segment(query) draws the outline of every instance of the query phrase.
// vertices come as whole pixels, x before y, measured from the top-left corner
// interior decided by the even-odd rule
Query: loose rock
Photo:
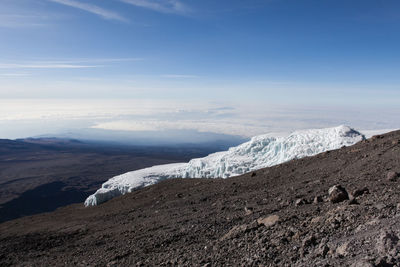
[[[340,256],[346,256],[348,253],[348,249],[349,243],[347,242],[341,245],[336,249],[336,253]]]
[[[389,171],[387,174],[387,180],[390,181],[396,181],[399,176],[400,176],[399,173],[393,171]]]
[[[358,261],[357,261],[350,266],[352,267],[374,267],[374,265],[366,260],[360,260]]]
[[[315,253],[318,257],[319,256],[325,257],[329,250],[329,247],[324,243],[320,243],[322,244],[319,244],[315,251]]]
[[[295,206],[300,206],[308,203],[307,202],[305,199],[299,198],[301,199],[297,199],[295,202]]]
[[[257,222],[259,225],[263,225],[267,227],[270,227],[276,224],[279,220],[279,216],[275,215],[273,215],[263,218],[259,218],[257,221]]]
[[[389,255],[394,256],[400,253],[400,247],[399,238],[394,232],[390,231],[383,230],[380,235],[377,242],[376,247],[379,253],[383,256]]]
[[[353,197],[357,197],[363,195],[363,194],[367,194],[369,193],[369,189],[365,187],[361,189],[357,189],[353,191],[352,195]]]
[[[245,210],[245,214],[247,215],[251,215],[252,214],[254,209],[251,207],[245,207],[244,210]]]
[[[221,241],[235,237],[242,232],[246,231],[247,227],[246,225],[238,225],[240,226],[235,226],[228,231],[225,235],[220,238]]]
[[[312,234],[311,236],[307,236],[307,237],[303,239],[302,243],[302,247],[305,248],[309,247],[310,246],[314,246],[316,243],[316,239]]]
[[[322,196],[316,196],[313,201],[314,204],[315,202],[315,204],[323,202],[323,200]]]
[[[349,197],[347,191],[340,185],[335,185],[328,189],[329,197],[329,201],[333,203],[338,203],[343,201],[349,199]]]

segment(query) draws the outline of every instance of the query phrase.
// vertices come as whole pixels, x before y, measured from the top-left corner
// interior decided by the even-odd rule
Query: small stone
[[[259,226],[257,222],[258,221],[254,221],[252,222],[248,224],[247,223],[246,230],[247,231],[253,230],[258,228]]]
[[[367,194],[369,193],[369,189],[365,187],[361,189],[357,189],[353,191],[352,195],[353,197],[357,197],[363,195],[363,194]]]
[[[259,224],[255,221],[252,222],[252,223],[240,225],[233,226],[225,235],[220,238],[220,241],[223,241],[229,239],[234,238],[240,234],[244,233],[249,232],[258,228],[259,226]]]
[[[108,267],[117,266],[117,261],[110,261],[112,262],[108,262],[106,266]],[[141,262],[139,262],[138,261],[137,266],[141,266]]]
[[[372,137],[371,140],[381,139],[385,137],[382,135],[376,135]]]
[[[328,189],[329,197],[329,201],[333,203],[338,203],[343,201],[349,199],[349,197],[347,191],[340,185],[335,185]]]
[[[301,199],[297,199],[295,202],[295,206],[300,206],[308,203],[307,202],[305,199],[299,198]]]
[[[245,214],[247,215],[251,215],[252,214],[254,209],[251,207],[245,207],[244,210],[245,210]]]
[[[245,231],[246,231],[246,225],[239,225],[232,227],[225,235],[220,238],[220,241],[224,241],[224,240],[236,237],[239,234]]]
[[[393,262],[393,258],[389,256],[384,256],[377,258],[375,261],[375,266],[382,266],[387,267],[385,266],[389,267],[396,266]]]
[[[382,221],[378,218],[375,218],[371,220],[365,223],[365,224],[370,226],[371,225],[377,225]]]
[[[341,245],[336,249],[336,253],[340,256],[346,256],[348,253],[348,249],[349,243],[347,242]]]
[[[355,262],[350,266],[353,267],[374,267],[374,265],[366,260],[360,260]]]
[[[300,240],[301,233],[302,232],[299,231],[295,232],[295,233],[292,237],[293,240]]]
[[[383,256],[391,255],[392,256],[398,255],[400,252],[400,247],[399,238],[394,232],[390,231],[383,230],[380,235],[377,241],[376,246],[377,249],[379,253]]]
[[[327,254],[329,250],[329,248],[326,244],[322,243],[316,248],[315,252],[317,256],[320,256],[325,257]]]
[[[322,196],[316,196],[313,201],[314,204],[315,202],[315,204],[323,202],[323,200]]]
[[[257,219],[257,223],[260,225],[263,225],[267,227],[270,227],[276,224],[279,220],[279,216],[275,215],[273,215],[263,218],[261,218]]]
[[[310,246],[314,246],[316,243],[316,239],[312,234],[311,236],[307,236],[307,237],[303,239],[302,243],[302,247],[305,248],[309,247]]]
[[[357,200],[353,197],[351,198],[350,198],[349,202],[347,203],[351,205],[355,205],[359,204]]]
[[[303,258],[310,250],[309,247],[315,246],[316,242],[315,236],[311,235],[306,237],[302,240],[302,245],[300,250],[300,254]]]
[[[377,203],[372,206],[379,210],[384,210],[382,209],[386,208],[386,205],[382,203]]]
[[[399,176],[399,173],[393,171],[389,171],[387,174],[387,180],[390,181],[396,181]]]
[[[311,218],[311,223],[315,224],[316,223],[320,223],[322,221],[322,217],[321,216],[317,216],[318,217],[314,217],[312,220]]]

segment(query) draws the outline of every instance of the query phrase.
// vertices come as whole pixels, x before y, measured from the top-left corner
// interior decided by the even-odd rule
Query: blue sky
[[[400,97],[400,1],[340,0],[249,0],[245,1],[233,0],[42,0],[2,0],[0,12],[0,98],[6,103],[8,99],[50,99],[65,100],[65,109],[53,111],[66,120],[65,110],[76,108],[72,99],[96,99],[111,111],[107,121],[98,116],[88,127],[98,127],[119,118],[114,125],[121,125],[120,111],[115,106],[119,98],[125,101],[124,107],[134,103],[148,103],[148,107],[155,107],[154,102],[171,110],[154,113],[153,119],[164,123],[163,114],[176,114],[176,109],[190,111],[184,119],[197,120],[189,114],[200,113],[208,123],[220,122],[206,112],[223,107],[237,108],[237,113],[224,111],[236,125],[242,124],[249,114],[247,105],[255,106],[254,112],[276,114],[277,110],[286,114],[289,126],[282,127],[257,124],[259,113],[252,116],[256,129],[251,134],[284,129],[326,126],[336,123],[352,123],[360,126],[398,128],[399,121],[395,119]],[[9,105],[9,113],[30,114],[38,101],[32,100],[33,105],[25,105],[23,110],[11,110],[14,105]],[[137,125],[137,110],[128,119],[134,127],[121,127],[134,130]],[[299,117],[287,115],[286,110],[291,110],[293,114],[304,113],[302,120],[309,122],[298,125]],[[386,119],[374,118],[368,112],[386,114]],[[325,111],[336,115],[314,118]],[[13,120],[2,113],[0,121]],[[354,110],[362,114],[363,121],[353,114]],[[167,120],[172,121],[180,119],[172,115]],[[85,102],[80,101],[80,109],[84,109]],[[193,109],[188,103],[197,103]],[[207,130],[193,125],[195,129]]]

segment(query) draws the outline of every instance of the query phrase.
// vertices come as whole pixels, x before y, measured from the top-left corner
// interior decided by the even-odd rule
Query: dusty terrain
[[[0,265],[45,266],[244,266],[400,266],[400,176],[395,172],[400,172],[400,130],[364,141],[353,146],[290,162],[230,179],[178,179],[168,180],[112,200],[96,207],[85,208],[82,204],[68,206],[51,213],[36,215],[0,224]]]
[[[171,147],[142,147],[109,145],[102,143],[85,143],[77,140],[49,139],[0,140],[0,222],[28,215],[54,210],[59,207],[74,203],[82,202],[91,194],[100,187],[103,182],[114,176],[122,173],[155,165],[176,162],[187,161],[194,157],[203,156],[211,152],[207,149],[196,147],[175,148]]]

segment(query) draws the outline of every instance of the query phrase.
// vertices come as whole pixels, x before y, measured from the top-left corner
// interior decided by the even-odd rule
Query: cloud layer
[[[233,135],[238,135],[246,137],[267,133],[285,133],[300,129],[322,128],[345,124],[360,129],[392,129],[398,127],[400,120],[396,112],[388,110],[380,110],[340,109],[333,107],[314,108],[310,107],[291,107],[256,105],[232,105],[181,101],[153,100],[63,100],[49,99],[15,100],[0,100],[0,125],[2,132],[0,138],[14,138],[33,135],[29,133],[42,134],[54,133],[53,124],[60,125],[57,132],[67,132],[72,129],[99,129],[115,131],[123,131],[135,133],[140,132],[185,131],[190,130],[194,131]],[[15,131],[11,133],[13,129],[22,129],[19,134]],[[47,126],[36,129],[38,124]]]
[[[120,2],[131,5],[137,7],[151,10],[157,12],[163,13],[178,14],[182,15],[186,14],[190,11],[189,7],[184,4],[180,1],[176,0],[119,0]],[[97,5],[85,3],[81,1],[75,0],[47,0],[49,1],[70,7],[82,10],[99,16],[104,19],[110,20],[114,20],[124,22],[129,22],[130,20],[121,14],[111,10],[101,7]]]
[[[125,3],[133,5],[139,7],[144,8],[163,13],[170,13],[183,14],[189,12],[190,10],[188,7],[181,2],[176,0],[123,0],[119,0]]]
[[[128,22],[128,19],[117,13],[103,8],[96,5],[84,3],[78,1],[72,0],[49,0],[49,1],[57,3],[71,7],[83,10],[88,12],[99,16],[105,19],[112,20],[116,20],[124,22]]]

